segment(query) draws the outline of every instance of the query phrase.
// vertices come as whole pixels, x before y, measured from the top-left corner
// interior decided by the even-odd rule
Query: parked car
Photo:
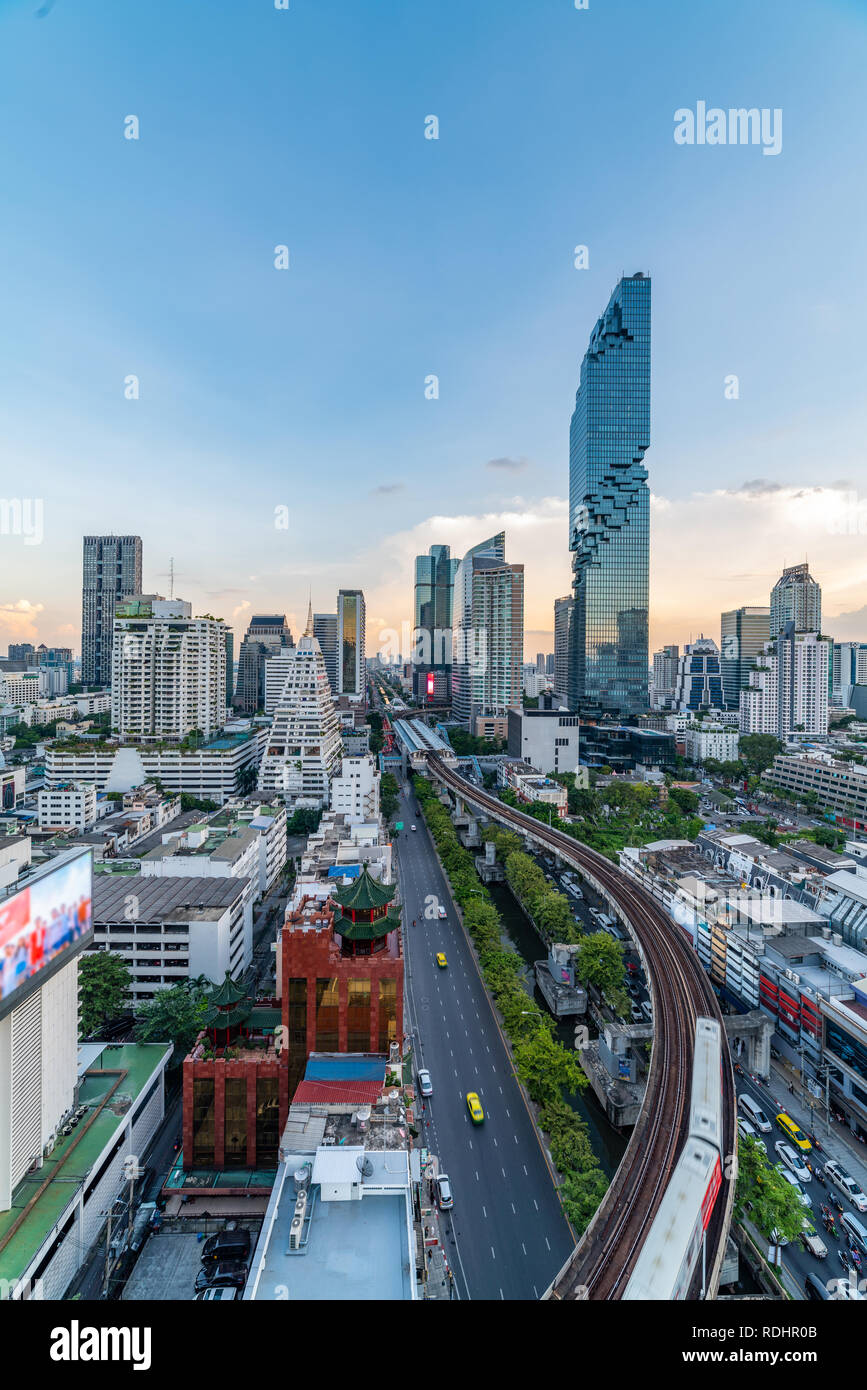
[[[249,1229],[238,1227],[233,1223],[225,1229],[209,1237],[204,1243],[201,1250],[202,1263],[216,1264],[228,1260],[240,1260],[244,1261],[248,1258],[251,1245],[251,1237]]]
[[[635,1003],[633,1003],[630,1013],[632,1023],[640,1024],[645,1021],[644,1015],[640,1007]]]
[[[804,1161],[791,1145],[784,1141],[777,1141],[774,1146],[779,1157],[785,1166],[794,1176],[798,1181],[803,1183],[811,1181],[812,1173]]]
[[[247,1264],[240,1260],[227,1260],[215,1265],[209,1264],[201,1267],[196,1277],[195,1286],[195,1291],[199,1292],[209,1287],[218,1287],[233,1286],[241,1289],[247,1281]]]
[[[432,1096],[433,1092],[432,1082],[430,1072],[426,1069],[422,1069],[418,1071],[418,1084],[420,1094],[424,1097]]]
[[[194,1294],[194,1301],[232,1301],[239,1299],[240,1289],[234,1286],[210,1286],[200,1290]]]
[[[454,1205],[453,1196],[448,1176],[440,1172],[435,1181],[435,1187],[437,1203],[441,1210],[451,1209]]]

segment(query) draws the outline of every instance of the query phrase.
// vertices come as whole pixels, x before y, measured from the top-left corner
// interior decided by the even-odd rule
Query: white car
[[[836,1160],[830,1160],[824,1164],[825,1175],[840,1191],[844,1193],[859,1211],[867,1211],[867,1196]]]
[[[415,824],[411,824],[410,829],[413,832],[417,831],[416,830],[416,826]]]
[[[418,1073],[418,1082],[420,1094],[425,1097],[433,1096],[433,1089],[431,1077],[429,1070],[421,1069]]]
[[[447,913],[445,908],[441,904],[438,908],[438,918],[441,920],[445,920],[447,917]]]
[[[452,1208],[454,1204],[452,1192],[447,1174],[440,1173],[436,1179],[436,1192],[438,1204],[441,1210],[446,1210]]]
[[[737,1122],[738,1130],[741,1137],[748,1138],[754,1141],[761,1150],[766,1154],[767,1150],[765,1142],[760,1138],[756,1129],[750,1122],[742,1117],[739,1117]]]
[[[812,1202],[809,1196],[803,1189],[796,1177],[780,1164],[776,1164],[775,1169],[796,1191],[803,1205],[812,1208]]]
[[[785,1166],[799,1182],[809,1182],[812,1177],[811,1171],[806,1165],[804,1161],[791,1145],[783,1141],[777,1141],[774,1146],[779,1157]]]

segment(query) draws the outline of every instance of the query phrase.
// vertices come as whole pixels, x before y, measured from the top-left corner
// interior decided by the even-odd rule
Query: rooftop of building
[[[0,1212],[0,1279],[14,1282],[21,1277],[56,1224],[75,1199],[79,1189],[105,1149],[123,1127],[128,1111],[171,1053],[170,1044],[104,1046],[97,1057],[88,1049],[80,1075],[79,1104],[85,1111],[68,1136],[62,1134],[42,1166],[20,1182],[14,1192],[10,1211]]]
[[[135,878],[136,917],[131,921],[128,916],[131,876],[103,874],[93,878],[93,914],[95,924],[129,921],[130,929],[135,924],[157,921],[187,913],[183,920],[210,920],[214,908],[228,908],[243,896],[249,880],[244,877],[144,877],[139,874]]]
[[[410,1300],[415,1296],[412,1181],[420,1172],[416,1154],[410,1154],[406,1120],[397,1103],[370,1106],[370,1115],[359,1121],[357,1112],[321,1113],[321,1108],[292,1104],[281,1142],[281,1164],[251,1268],[253,1272],[246,1298],[275,1299],[279,1286],[282,1298],[346,1302]],[[289,1235],[301,1178],[309,1180],[308,1215],[299,1252],[290,1250]],[[331,1188],[347,1193],[354,1184],[359,1200],[323,1200],[322,1191]]]

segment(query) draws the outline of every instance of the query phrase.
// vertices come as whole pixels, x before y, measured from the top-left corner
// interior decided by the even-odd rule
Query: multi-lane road
[[[526,1300],[539,1299],[574,1247],[574,1239],[556,1194],[553,1174],[511,1065],[510,1058],[463,930],[457,920],[443,872],[424,822],[416,813],[413,792],[402,789],[399,819],[405,824],[397,840],[400,894],[405,926],[407,1031],[412,1032],[415,1065],[430,1070],[434,1089],[422,1116],[426,1146],[438,1157],[440,1170],[449,1174],[455,1207],[440,1214],[440,1227],[460,1298]],[[486,1116],[483,1125],[473,1126],[464,1100],[468,1091],[478,1092]],[[446,953],[447,968],[437,967],[436,953]],[[440,920],[435,910],[440,903],[447,910],[447,920]]]

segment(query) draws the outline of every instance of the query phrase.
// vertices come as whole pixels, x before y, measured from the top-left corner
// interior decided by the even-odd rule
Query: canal
[[[504,924],[503,945],[514,949],[524,962],[521,978],[524,986],[543,1012],[550,1016],[550,1011],[535,981],[534,962],[547,956],[546,948],[518,905],[507,885],[492,883],[487,888]],[[617,1169],[629,1139],[612,1126],[588,1082],[583,1092],[565,1098],[587,1125],[591,1144],[601,1167],[609,1179]],[[555,1021],[555,1035],[566,1047],[573,1048],[575,1019]],[[581,1023],[588,1022],[592,1030],[592,1023],[582,1018]]]

